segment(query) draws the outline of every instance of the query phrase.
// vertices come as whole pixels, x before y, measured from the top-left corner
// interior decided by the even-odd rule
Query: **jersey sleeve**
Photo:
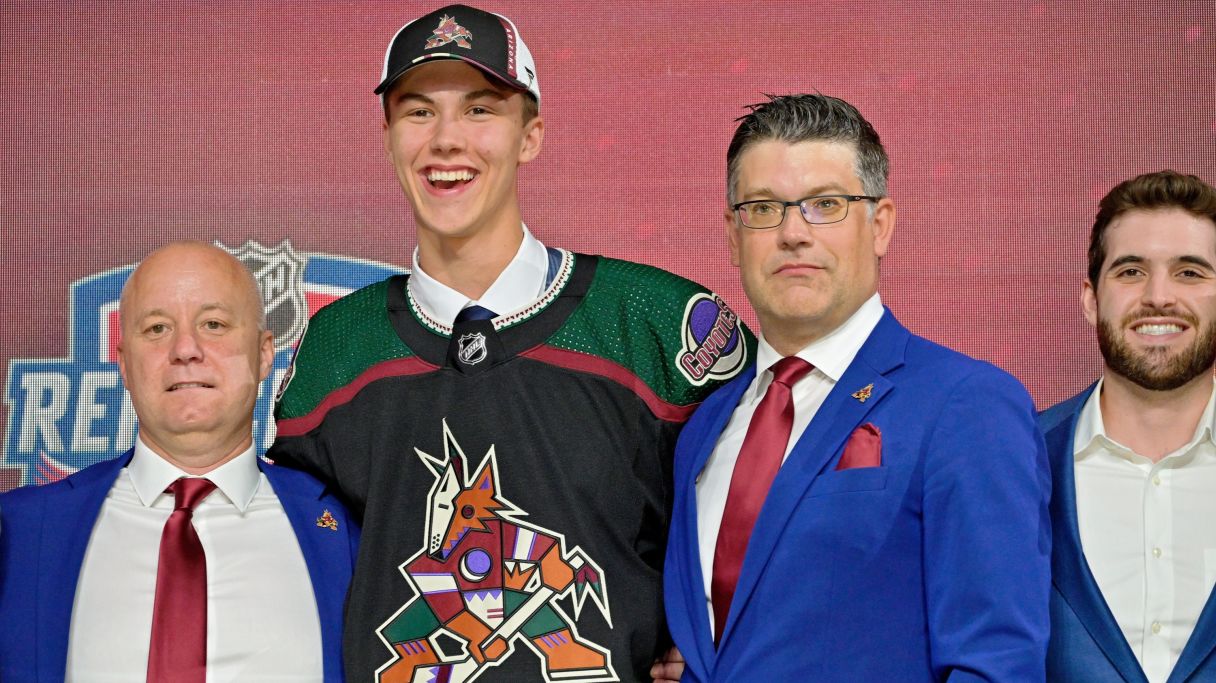
[[[276,440],[266,455],[278,464],[306,471],[336,488],[360,517],[365,500],[369,470],[368,455],[372,450],[365,441],[373,436],[366,431],[351,427],[361,421],[341,415],[354,409],[349,404],[359,390],[395,366],[412,359],[413,354],[393,331],[387,314],[386,297],[389,286],[395,286],[394,278],[390,278],[357,291],[321,309],[312,318],[297,350],[287,377],[275,402]]]
[[[573,318],[547,342],[554,347],[595,355],[620,365],[646,384],[663,403],[678,408],[673,414],[684,416],[718,386],[738,375],[754,358],[756,340],[732,309],[721,298],[696,283],[652,266],[600,257],[593,284]]]

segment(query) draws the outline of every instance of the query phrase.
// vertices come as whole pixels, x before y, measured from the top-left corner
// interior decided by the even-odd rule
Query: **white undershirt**
[[[1076,493],[1079,529],[1084,555],[1105,600],[1151,683],[1165,682],[1178,659],[1216,582],[1216,444],[1212,439],[1216,390],[1208,403],[1189,443],[1155,463],[1107,437],[1098,399],[1104,382],[1100,381],[1079,415],[1074,441]]]
[[[206,475],[218,487],[194,511],[193,522],[206,556],[208,590],[207,681],[320,681],[323,677],[320,627],[312,585],[295,535],[279,500],[258,468],[253,447]],[[186,475],[147,447],[140,438],[130,465],[122,470],[110,490],[92,532],[78,581],[71,621],[66,672],[68,681],[142,682],[146,675],[160,541],[164,525],[174,507],[174,496],[163,492],[173,480]]]
[[[705,593],[711,628],[714,621],[711,596],[712,570],[717,538],[735,465],[753,414],[772,380],[771,366],[782,358],[769,344],[762,334],[757,349],[756,376],[742,396],[697,481],[698,538]],[[879,296],[876,292],[840,327],[797,352],[797,356],[811,363],[815,368],[792,387],[794,414],[790,438],[785,453],[786,457],[837,382],[844,373],[881,318],[884,310]]]
[[[410,296],[437,321],[450,326],[458,312],[469,305],[475,304],[493,311],[498,317],[526,307],[544,293],[549,264],[547,249],[522,225],[523,239],[516,254],[480,299],[473,300],[434,279],[424,271],[419,261],[418,248],[414,251],[411,275],[408,281]]]

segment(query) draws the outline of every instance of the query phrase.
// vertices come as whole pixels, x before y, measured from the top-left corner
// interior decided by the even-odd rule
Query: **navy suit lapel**
[[[289,479],[280,468],[262,463],[259,458],[259,465],[266,476],[285,511],[307,563],[318,601],[324,597],[318,589],[336,575],[329,572],[334,568],[317,563],[328,563],[333,554],[322,545],[335,532],[323,526],[321,519],[327,509],[321,501],[324,486],[314,480],[304,480],[309,486],[301,487],[301,482],[293,478]],[[347,520],[335,520],[343,537],[347,531],[341,525]]]
[[[1166,683],[1182,683],[1195,673],[1196,669],[1211,655],[1216,645],[1216,591],[1212,592],[1206,603],[1205,607],[1196,623],[1195,627]]]
[[[1073,448],[1075,426],[1080,412],[1089,396],[1088,391],[1077,398],[1071,418],[1062,421],[1045,434],[1046,446],[1051,459],[1053,486],[1050,510],[1052,525],[1052,582],[1116,670],[1128,681],[1146,681],[1144,674],[1098,587],[1081,549],[1077,514]]]
[[[808,425],[775,478],[751,535],[723,636],[723,643],[729,638],[737,621],[737,615],[743,609],[789,520],[813,481],[840,449],[847,438],[894,386],[884,375],[902,364],[909,334],[887,309],[876,327]],[[863,401],[852,395],[870,385],[870,396]]]
[[[690,463],[688,471],[688,481],[676,483],[692,486],[700,476],[717,442],[744,393],[756,376],[757,369],[753,363],[739,375],[717,391],[698,408],[697,419],[703,425],[693,434],[699,441],[695,443],[685,444],[685,448],[690,449],[696,454],[696,459]],[[690,497],[695,510],[695,498]]]
[[[673,524],[683,524],[683,534],[673,529],[672,538],[678,538],[682,546],[679,550],[685,558],[688,570],[683,588],[684,597],[692,623],[692,631],[695,635],[696,651],[682,653],[686,659],[700,658],[701,666],[689,666],[690,670],[712,672],[716,658],[716,652],[706,606],[704,590],[705,572],[712,571],[712,567],[702,567],[700,561],[696,484],[718,440],[744,393],[755,377],[757,371],[754,364],[706,399],[699,408],[693,423],[686,426],[680,438],[695,440],[681,445],[681,449],[695,454],[695,458],[686,469],[676,473],[682,478],[674,483],[678,490],[686,491],[681,509],[673,512]]]
[[[95,522],[116,477],[131,459],[132,451],[128,451],[125,455],[66,479],[46,496],[39,546],[37,589],[38,595],[35,623],[39,641],[38,669],[47,673],[47,680],[61,680],[65,677],[66,661],[72,609],[81,568]]]
[[[351,578],[354,561],[354,540],[358,533],[352,521],[344,516],[340,507],[326,504],[326,492],[323,484],[300,472],[266,464],[259,459],[258,463],[283,507],[304,557],[312,586],[322,633],[324,680],[342,680],[341,633],[345,597]]]

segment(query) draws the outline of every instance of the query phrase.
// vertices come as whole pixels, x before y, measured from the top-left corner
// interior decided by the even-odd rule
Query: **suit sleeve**
[[[1048,597],[1050,586],[1050,524],[1049,517],[1050,473],[1044,443],[1035,423],[1033,404],[1023,387],[1011,376],[988,366],[964,378],[952,391],[929,438],[924,474],[924,562],[932,664],[938,679],[954,683],[974,681],[1043,681],[1049,628]]]
[[[0,535],[0,624],[5,626],[5,636],[0,641],[0,681],[38,680],[39,655],[57,644],[39,641],[38,616],[40,601],[53,602],[39,590],[39,582],[46,579],[40,572],[40,543],[43,521],[46,517],[44,494],[30,486],[0,495],[3,508],[3,531]],[[44,614],[53,612],[44,608]],[[66,642],[63,651],[66,657]]]

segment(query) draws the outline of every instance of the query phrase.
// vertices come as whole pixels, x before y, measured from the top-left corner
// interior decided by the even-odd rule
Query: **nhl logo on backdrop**
[[[702,293],[691,298],[686,306],[682,327],[682,349],[676,360],[677,367],[692,384],[699,386],[711,380],[728,379],[738,373],[747,361],[746,346],[740,333],[738,316],[718,296]]]
[[[120,333],[118,314],[119,295],[134,266],[125,265],[78,279],[70,285],[64,323],[69,351],[64,358],[12,358],[9,363],[4,397],[8,410],[8,424],[0,460],[0,491],[26,484],[42,484],[55,481],[98,461],[119,456],[134,445],[137,430],[135,413],[119,375],[116,349]],[[260,451],[268,447],[274,435],[272,412],[274,389],[284,382],[293,352],[292,347],[306,328],[308,315],[326,304],[358,288],[400,273],[398,268],[370,261],[320,253],[298,253],[287,240],[268,248],[251,239],[238,249],[228,249],[253,272],[266,306],[268,327],[277,338],[273,373],[261,384],[255,410],[254,441]]]
[[[306,327],[309,313],[304,290],[303,276],[306,260],[295,252],[289,240],[284,239],[277,247],[268,248],[253,240],[249,240],[241,247],[234,249],[216,241],[216,245],[228,251],[252,272],[262,296],[266,317],[267,329],[273,333],[276,352],[289,349],[295,345]]]
[[[487,349],[486,338],[483,333],[479,332],[475,333],[462,334],[458,339],[458,349],[457,356],[459,361],[470,366],[475,365],[484,360],[487,356]]]

